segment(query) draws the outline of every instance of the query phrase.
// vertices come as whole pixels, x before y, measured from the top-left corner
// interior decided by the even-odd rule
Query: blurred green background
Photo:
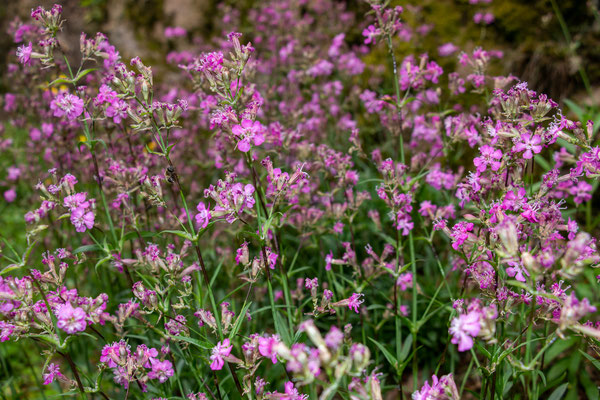
[[[600,94],[596,84],[600,75],[600,15],[598,11],[599,0],[496,0],[488,4],[470,4],[470,0],[412,0],[392,2],[407,7],[405,18],[421,24],[432,24],[432,31],[424,39],[434,52],[438,45],[451,41],[462,49],[481,45],[485,48],[502,50],[505,55],[502,72],[509,73],[529,82],[531,89],[546,93],[556,100],[572,97],[582,104],[596,104]],[[92,34],[98,31],[105,32],[125,57],[141,56],[152,60],[154,64],[164,61],[164,55],[157,50],[165,49],[164,28],[170,26],[181,26],[189,31],[188,38],[197,37],[208,38],[221,33],[215,31],[215,20],[220,15],[219,6],[225,4],[240,10],[243,21],[246,10],[260,2],[245,0],[213,1],[207,0],[78,0],[58,1],[36,0],[4,0],[0,8],[0,25],[4,34],[10,23],[17,17],[24,21],[28,21],[30,10],[38,5],[49,7],[56,2],[62,4],[68,24],[64,28],[63,34],[74,51],[78,47],[79,32],[83,31]],[[3,34],[0,38],[0,70],[4,71],[8,62],[14,62],[15,46],[10,36]],[[496,18],[491,25],[486,26],[473,23],[473,15],[479,11],[491,12]],[[360,1],[346,1],[348,7],[360,13],[368,11],[366,4]],[[6,82],[0,81],[0,92],[6,91]]]

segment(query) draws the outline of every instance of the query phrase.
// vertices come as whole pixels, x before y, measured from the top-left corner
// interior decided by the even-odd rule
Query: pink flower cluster
[[[75,227],[77,232],[84,232],[94,227],[95,217],[92,207],[93,202],[87,199],[87,193],[76,193],[63,198],[63,206],[70,210],[71,215],[70,218],[71,222]]]
[[[149,348],[143,344],[137,346],[136,350],[133,353],[130,345],[122,340],[103,347],[100,362],[104,363],[113,370],[114,376],[114,381],[118,384],[122,385],[125,389],[129,388],[130,383],[134,381],[141,385],[142,391],[147,391],[147,384],[149,380],[157,380],[162,384],[175,374],[171,361],[165,359],[161,361],[158,351],[154,348]]]

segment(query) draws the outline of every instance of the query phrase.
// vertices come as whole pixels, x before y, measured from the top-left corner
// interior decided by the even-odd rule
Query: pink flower
[[[238,149],[244,153],[249,151],[251,147],[251,145],[249,139],[245,138],[238,142]]]
[[[312,77],[327,76],[331,74],[335,66],[330,62],[326,60],[320,60],[305,72]]]
[[[455,53],[458,49],[459,48],[452,43],[450,42],[438,47],[438,51],[439,55],[443,57],[451,55]]]
[[[526,282],[526,280],[525,275],[529,276],[530,275],[528,271],[519,263],[512,261],[508,261],[507,263],[512,266],[506,268],[506,272],[509,277],[513,277],[518,281],[522,282]]]
[[[577,222],[575,220],[571,220],[571,218],[568,218],[567,229],[569,233],[568,234],[568,238],[569,240],[573,240],[575,237],[579,229]]]
[[[265,129],[259,121],[254,121],[247,119],[243,119],[241,124],[234,125],[232,129],[232,133],[241,139],[238,143],[238,149],[243,152],[249,151],[251,147],[251,140],[256,147],[260,145],[265,141],[263,130]]]
[[[529,133],[525,133],[520,137],[520,141],[516,143],[512,150],[515,152],[519,152],[524,151],[523,158],[527,159],[531,159],[533,157],[533,153],[537,154],[541,152],[542,148],[541,143],[541,137],[538,135],[533,135],[533,136]]]
[[[244,265],[248,264],[249,260],[248,242],[244,241],[241,245],[236,251],[236,255],[235,259],[236,265],[240,264],[241,263]]]
[[[474,223],[468,223],[464,221],[461,221],[453,227],[452,231],[451,236],[454,240],[453,239],[452,247],[457,251],[463,243],[467,240],[469,236],[468,232],[472,231],[474,227]]]
[[[225,362],[223,358],[229,356],[233,347],[230,343],[230,340],[227,338],[217,344],[212,350],[212,354],[209,358],[213,361],[210,365],[211,370],[221,370],[223,367]]]
[[[0,342],[4,342],[9,340],[11,336],[15,329],[15,325],[10,324],[5,322],[6,321],[0,321]]]
[[[174,371],[172,367],[172,363],[168,360],[160,361],[154,358],[150,358],[152,369],[148,374],[149,379],[158,379],[161,384],[168,380],[168,378],[174,375]]]
[[[376,39],[381,33],[380,29],[376,28],[374,25],[370,25],[365,29],[363,30],[362,35],[367,38],[364,41],[365,44],[371,44],[369,43],[375,44],[376,40]]]
[[[592,199],[592,192],[593,186],[583,180],[580,180],[577,185],[578,186],[573,186],[570,190],[571,195],[573,195],[575,204],[580,204],[584,202],[588,201]]]
[[[413,400],[454,399],[458,399],[460,396],[452,375],[452,373],[439,378],[435,375],[432,376],[432,382],[431,386],[427,380],[419,391],[414,392],[412,395]]]
[[[473,340],[472,338],[477,336],[481,328],[480,323],[480,314],[476,311],[472,311],[467,314],[463,314],[452,320],[449,330],[453,337],[450,343],[458,344],[458,350],[461,352],[470,350],[473,346]]]
[[[325,337],[325,342],[328,347],[334,351],[338,349],[342,345],[344,337],[343,333],[340,329],[335,326],[331,326],[329,331]]]
[[[489,13],[483,13],[479,12],[474,15],[473,20],[475,23],[479,24],[483,22],[484,24],[489,25],[494,22],[495,18],[493,14]]]
[[[84,104],[83,100],[76,96],[69,93],[59,93],[50,104],[50,108],[53,112],[54,117],[58,117],[67,116],[68,120],[73,120],[83,113]]]
[[[43,375],[43,383],[44,385],[48,385],[52,383],[56,377],[63,377],[63,375],[60,371],[60,367],[57,365],[53,363],[51,363],[46,367],[46,371]]]
[[[4,96],[4,111],[10,112],[15,111],[16,111],[17,107],[17,98],[15,94],[10,93],[6,93]]]
[[[400,289],[400,290],[404,291],[408,288],[412,288],[413,286],[413,278],[412,273],[408,272],[407,273],[401,274],[397,279],[396,284]]]
[[[111,101],[108,105],[105,110],[105,115],[109,118],[113,118],[114,124],[119,124],[123,119],[127,118],[128,113],[127,112],[129,107],[127,103],[120,99],[115,99]]]
[[[289,381],[287,382],[286,382],[284,387],[285,389],[285,396],[280,395],[282,400],[306,400],[308,399],[308,395],[302,394],[295,388],[293,382]]]
[[[398,231],[402,231],[402,235],[405,236],[409,235],[410,231],[414,228],[414,223],[410,220],[410,216],[401,211],[398,214],[396,224],[396,228]]]
[[[10,203],[14,201],[16,199],[17,195],[17,194],[14,188],[12,188],[4,192],[4,197],[6,201],[6,202]]]
[[[87,325],[86,320],[86,314],[83,309],[79,307],[73,308],[71,304],[68,302],[59,307],[57,311],[57,320],[58,318],[57,327],[72,335],[77,332],[84,331]]]
[[[269,267],[274,270],[277,262],[278,256],[279,255],[269,250],[268,251],[269,255],[268,253],[267,262]]]
[[[277,361],[277,355],[274,349],[277,344],[281,342],[277,335],[273,335],[269,337],[259,337],[258,340],[259,347],[258,348],[260,354],[265,357],[270,358],[274,365]]]
[[[42,135],[41,131],[37,128],[32,128],[29,133],[29,135],[32,141],[38,141],[41,139]]]
[[[211,214],[208,207],[203,203],[202,202],[197,205],[197,210],[200,212],[195,216],[196,224],[202,229],[203,229],[207,227],[209,222],[211,218]]]
[[[351,297],[348,300],[348,307],[352,310],[353,310],[357,313],[359,313],[359,309],[360,305],[365,301],[361,298],[364,296],[362,293],[353,293]]]
[[[16,54],[21,64],[26,65],[30,64],[31,60],[30,59],[32,51],[32,44],[30,41],[29,43],[26,47],[25,45],[18,47]]]
[[[478,172],[484,172],[487,168],[487,166],[490,166],[492,171],[496,171],[500,168],[501,164],[500,160],[502,157],[502,151],[498,149],[494,149],[493,146],[485,145],[480,148],[481,156],[477,157],[473,160]]]
[[[328,271],[332,269],[331,268],[333,261],[333,253],[331,250],[330,252],[325,258],[326,265],[324,269]]]
[[[114,368],[123,363],[123,358],[130,355],[130,346],[123,340],[118,342],[114,342],[110,345],[105,345],[102,350],[100,360],[100,362],[107,363],[108,367]]]
[[[223,58],[223,52],[211,52],[202,54],[198,61],[198,65],[197,70],[207,72],[214,73],[218,73],[222,70]]]
[[[187,32],[184,28],[180,27],[166,27],[164,31],[164,36],[167,38],[172,38],[186,36]]]
[[[86,198],[88,193],[82,192],[80,193],[76,193],[70,196],[66,196],[63,200],[63,205],[68,208],[72,211],[78,208],[84,208],[84,209],[89,207],[89,202]]]
[[[80,207],[72,211],[70,219],[72,223],[75,227],[77,232],[81,233],[86,231],[86,229],[92,229],[94,225],[95,217],[94,213],[92,211],[88,211],[84,208]]]

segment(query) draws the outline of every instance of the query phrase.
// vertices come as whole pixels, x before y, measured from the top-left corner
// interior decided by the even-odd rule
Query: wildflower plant
[[[198,38],[167,54],[163,77],[138,56],[126,61],[105,34],[81,35],[78,57],[68,54],[59,32],[67,22],[60,6],[33,9],[30,21],[16,21],[9,30],[17,46],[7,75],[12,83],[1,102],[7,116],[0,147],[15,162],[6,171],[4,200],[18,205],[24,237],[3,237],[0,282],[0,334],[3,374],[13,377],[27,369],[20,388],[6,384],[0,393],[17,398],[60,393],[85,398],[290,399],[431,399],[544,397],[599,395],[591,381],[598,378],[600,327],[597,318],[598,225],[592,202],[600,174],[600,149],[594,122],[569,120],[557,103],[512,76],[493,76],[503,52],[477,47],[462,50],[452,43],[439,43],[439,50],[427,54],[420,46],[430,27],[405,16],[419,9],[370,0],[357,10],[335,1],[304,2],[269,0],[252,6],[245,21],[236,10],[221,5],[215,23],[224,36],[208,41]],[[495,23],[485,1],[475,1],[474,23],[484,26]],[[164,35],[174,43],[193,34],[180,27],[167,27]],[[582,366],[581,376],[575,378],[566,365]]]

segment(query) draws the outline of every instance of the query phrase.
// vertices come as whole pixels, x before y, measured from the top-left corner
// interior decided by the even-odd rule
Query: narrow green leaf
[[[600,360],[595,359],[595,358],[581,350],[580,348],[579,351],[588,361],[590,361],[599,371],[600,369]]]
[[[160,232],[160,234],[164,233],[168,233],[173,234],[180,237],[188,240],[193,241],[193,237],[188,233],[184,231],[178,230],[164,230]]]
[[[568,382],[563,384],[556,388],[548,398],[548,400],[561,400],[568,387],[569,383]]]
[[[14,263],[12,264],[11,264],[1,270],[0,271],[0,276],[17,269],[21,267],[21,265]]]
[[[251,306],[252,302],[248,302],[242,309],[239,314],[229,335],[229,339],[233,339],[238,332],[241,327],[243,321],[246,317],[246,313],[250,306]]]
[[[72,83],[73,82],[69,79],[65,78],[58,78],[48,84],[49,88],[51,86],[68,83]]]
[[[29,257],[35,245],[37,244],[38,240],[34,240],[28,247],[25,252],[22,258],[22,264],[25,265],[27,264]]]
[[[187,342],[194,345],[195,346],[202,349],[211,349],[215,346],[211,344],[211,343],[189,337],[183,336],[175,336],[172,338],[182,341]]]
[[[286,345],[290,346],[292,343],[292,338],[286,323],[285,322],[279,311],[276,311],[274,315],[275,328],[277,332]]]
[[[400,353],[400,360],[401,362],[405,360],[408,356],[409,355],[413,339],[413,338],[412,334],[409,334],[405,340]]]
[[[579,376],[581,383],[584,388],[588,400],[598,400],[600,394],[597,385],[593,383],[591,378],[584,369]]]
[[[134,231],[130,231],[132,232],[128,232],[124,235],[122,240],[125,241],[137,238],[138,237],[138,233],[139,232]],[[160,233],[145,231],[141,231],[139,234],[142,238],[151,238],[155,236],[160,234]]]
[[[96,244],[91,244],[93,245],[87,245],[81,246],[74,250],[72,253],[75,254],[86,252],[97,251],[102,249],[101,246],[100,246]]]
[[[82,71],[73,79],[73,83],[76,83],[77,81],[85,76],[90,73],[97,70],[97,68],[90,68]]]
[[[478,350],[489,360],[491,360],[492,356],[490,352],[478,343],[476,342],[474,343]]]
[[[369,338],[382,352],[390,364],[396,369],[398,368],[398,362],[391,352],[387,350],[384,346],[372,338]],[[412,343],[412,338],[411,341]]]

